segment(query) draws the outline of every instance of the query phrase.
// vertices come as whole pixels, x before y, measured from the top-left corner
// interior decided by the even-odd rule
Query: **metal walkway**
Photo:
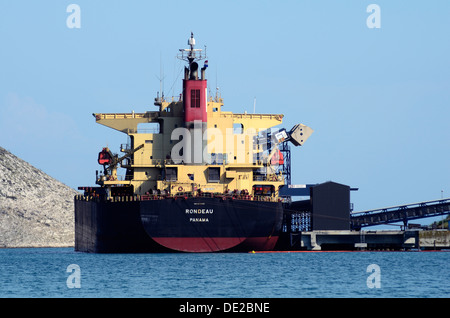
[[[363,227],[385,224],[400,222],[404,223],[405,229],[409,220],[418,219],[446,214],[450,214],[450,198],[440,200],[428,201],[410,204],[390,207],[372,210],[357,212],[351,214],[351,228],[357,230]]]

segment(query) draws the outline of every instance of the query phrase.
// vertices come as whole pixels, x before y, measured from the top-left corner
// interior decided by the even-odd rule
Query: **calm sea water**
[[[190,297],[200,298],[209,297],[230,298],[269,297],[274,298],[297,297],[450,297],[450,252],[339,252],[299,253],[231,254],[87,254],[74,252],[72,248],[21,248],[17,249],[0,249],[0,297],[137,297]],[[77,265],[75,271],[71,264]]]

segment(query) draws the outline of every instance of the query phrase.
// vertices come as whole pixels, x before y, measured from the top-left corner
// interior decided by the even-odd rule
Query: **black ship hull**
[[[208,198],[202,197],[153,200],[125,201],[115,202],[96,199],[88,201],[84,198],[75,198],[75,250],[83,252],[113,253],[160,252],[240,252],[272,250],[277,242],[281,228],[283,216],[282,204],[278,202],[243,200],[231,198]]]

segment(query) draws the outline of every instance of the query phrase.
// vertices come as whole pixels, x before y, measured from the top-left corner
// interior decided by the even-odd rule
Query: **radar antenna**
[[[198,60],[202,60],[207,58],[206,53],[206,48],[205,46],[205,51],[204,53],[202,49],[195,49],[195,39],[193,33],[194,32],[191,32],[191,36],[188,40],[188,44],[190,48],[184,49],[179,49],[180,52],[177,56],[179,59],[187,61],[190,65],[193,61]]]

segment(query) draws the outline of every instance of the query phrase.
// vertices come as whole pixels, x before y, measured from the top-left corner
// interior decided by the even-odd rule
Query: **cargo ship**
[[[290,145],[302,146],[314,130],[300,123],[289,129],[274,127],[282,124],[284,114],[233,113],[224,109],[224,104],[217,88],[213,94],[208,89],[206,74],[208,62],[205,50],[195,48],[195,39],[191,32],[187,48],[179,50],[177,57],[186,62],[182,84],[182,93],[176,97],[166,98],[161,91],[153,103],[159,110],[142,113],[93,113],[96,123],[115,129],[127,135],[127,143],[120,146],[120,154],[113,153],[107,146],[98,153],[98,162],[103,168],[96,173],[96,185],[79,187],[83,193],[75,197],[75,251],[105,253],[161,252],[236,252],[273,250],[281,233],[283,218],[283,208],[286,198],[280,195],[280,187],[290,183]]]

